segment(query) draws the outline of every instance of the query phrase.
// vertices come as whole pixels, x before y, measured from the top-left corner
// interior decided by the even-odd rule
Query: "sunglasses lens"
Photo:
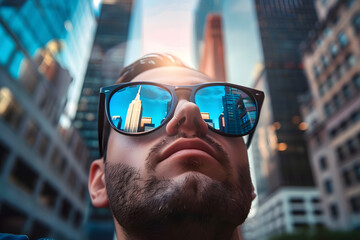
[[[199,108],[203,118],[208,125],[221,132],[236,135],[243,135],[249,133],[254,128],[257,121],[257,107],[254,99],[250,97],[247,93],[235,87],[223,86],[208,86],[198,90],[195,95],[195,102]]]
[[[116,91],[111,97],[109,103],[109,112],[111,121],[116,128],[121,131],[131,133],[137,133],[146,132],[159,127],[166,118],[171,108],[171,96],[170,92],[163,88],[151,85],[143,84],[127,86]]]

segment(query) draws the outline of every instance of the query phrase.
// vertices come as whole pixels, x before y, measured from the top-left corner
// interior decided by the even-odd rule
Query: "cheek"
[[[228,138],[224,143],[225,149],[228,153],[230,161],[234,172],[239,166],[243,167],[247,167],[249,166],[247,150],[246,146],[242,138]]]
[[[112,130],[109,137],[107,152],[107,156],[106,161],[114,163],[122,163],[137,169],[142,169],[144,166],[144,162],[147,156],[148,152],[148,146],[142,142],[139,141],[140,137],[129,136],[118,133]]]

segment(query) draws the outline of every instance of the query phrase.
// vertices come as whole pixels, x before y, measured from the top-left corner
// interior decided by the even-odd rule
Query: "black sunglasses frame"
[[[101,88],[99,96],[98,125],[98,135],[100,156],[103,156],[104,143],[103,140],[103,135],[105,120],[116,132],[126,135],[137,136],[151,133],[165,125],[173,116],[176,107],[178,103],[178,99],[176,91],[182,89],[192,90],[188,101],[195,103],[195,96],[198,90],[211,86],[225,86],[239,89],[247,94],[253,100],[256,105],[257,112],[256,121],[252,129],[247,134],[230,134],[222,132],[208,125],[209,129],[221,135],[231,137],[237,137],[249,135],[246,145],[248,147],[250,146],[251,140],[259,120],[261,108],[264,100],[264,93],[258,90],[234,84],[222,82],[213,82],[194,85],[182,86],[176,86],[163,84],[154,82],[142,81],[138,81],[134,82],[128,82],[109,86]],[[109,110],[109,102],[113,94],[115,94],[119,89],[133,85],[150,85],[159,87],[169,92],[171,96],[171,107],[167,116],[163,122],[157,127],[149,131],[136,133],[130,133],[118,130],[111,120]]]

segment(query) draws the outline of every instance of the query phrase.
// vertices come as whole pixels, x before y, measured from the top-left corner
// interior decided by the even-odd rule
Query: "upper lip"
[[[187,138],[180,138],[172,143],[163,150],[161,154],[160,162],[171,156],[173,154],[179,151],[187,149],[191,150],[192,149],[200,150],[206,152],[218,161],[218,157],[215,150],[208,144],[202,140],[197,138],[185,139]]]

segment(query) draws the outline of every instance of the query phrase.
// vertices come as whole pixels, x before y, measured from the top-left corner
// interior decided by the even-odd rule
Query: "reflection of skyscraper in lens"
[[[225,95],[222,97],[224,110],[224,125],[226,133],[241,134],[251,129],[253,122],[252,120],[256,118],[256,109],[255,105],[252,100],[248,96],[248,95],[241,91],[237,89],[229,87],[225,87]]]
[[[207,112],[201,112],[202,119],[206,122],[209,126],[214,127],[214,124],[212,119],[210,119],[210,114]]]
[[[140,97],[141,85],[135,98],[129,105],[129,107],[127,113],[125,122],[125,126],[124,131],[129,132],[138,132],[140,126],[142,115],[142,103],[140,99]]]
[[[152,117],[143,117],[141,118],[140,131],[148,131],[153,129],[154,127],[155,129],[155,124],[152,123]]]

